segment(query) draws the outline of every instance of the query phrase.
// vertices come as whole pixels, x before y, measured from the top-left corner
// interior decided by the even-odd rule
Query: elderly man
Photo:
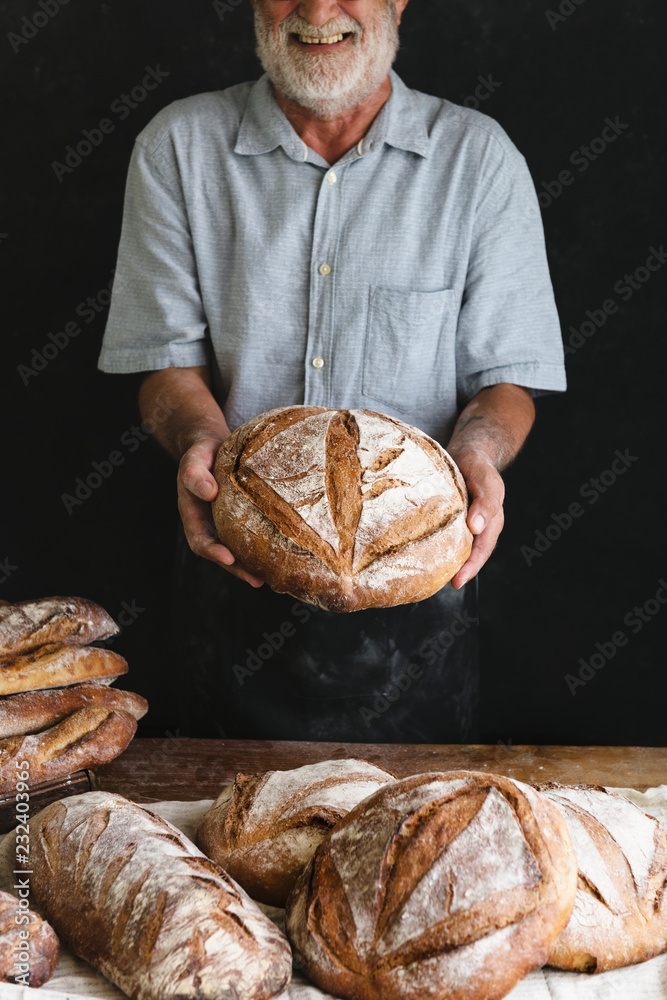
[[[100,367],[113,372],[147,371],[139,395],[145,420],[161,405],[168,418],[155,423],[155,437],[178,462],[178,500],[185,536],[177,560],[174,618],[184,701],[182,727],[191,735],[360,741],[451,742],[475,740],[478,695],[476,575],[493,550],[503,525],[503,469],[516,455],[534,422],[533,394],[564,390],[563,354],[535,192],[524,160],[500,127],[489,117],[407,88],[392,69],[405,0],[254,0],[257,52],[266,73],[257,81],[176,102],[158,114],[137,139],[129,174],[119,260]],[[298,403],[378,409],[420,427],[447,447],[466,477],[471,499],[469,526],[475,537],[472,554],[449,586],[417,605],[335,616],[274,593],[242,569],[213,529],[209,506],[218,489],[211,472],[217,450],[233,428],[265,409]]]

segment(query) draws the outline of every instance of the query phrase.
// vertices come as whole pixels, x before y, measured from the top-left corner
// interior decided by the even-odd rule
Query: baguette
[[[127,662],[122,656],[112,651],[94,647],[81,647],[69,644],[56,643],[45,645],[35,650],[10,657],[0,662],[0,695],[5,695],[45,688],[67,686],[86,680],[109,684],[128,670]]]
[[[17,982],[32,987],[38,987],[50,979],[56,967],[59,954],[59,944],[57,936],[50,925],[34,912],[21,906],[18,899],[8,892],[0,891],[0,981],[13,983]]]
[[[75,954],[86,960],[134,1000],[267,1000],[284,990],[291,976],[291,952],[285,937],[234,881],[167,821],[114,793],[90,792],[51,804],[31,819],[32,888],[37,902],[64,942]]]
[[[63,642],[83,645],[112,636],[120,630],[103,608],[91,601],[76,597],[52,597],[0,606],[0,656],[25,652],[48,643]]]
[[[137,728],[137,720],[127,712],[111,710],[102,706],[90,706],[76,711],[55,726],[37,734],[0,740],[0,794],[9,794],[16,788],[16,762],[28,763],[31,786],[60,778],[80,769],[92,767],[110,762],[128,746]]]
[[[109,709],[127,711],[139,721],[148,711],[148,702],[138,694],[121,690],[98,683],[81,683],[67,687],[25,692],[0,698],[0,739],[35,733],[54,725],[78,709],[93,705],[101,705]]]

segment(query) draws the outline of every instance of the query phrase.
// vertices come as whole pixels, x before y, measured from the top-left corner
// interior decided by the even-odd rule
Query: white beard
[[[398,31],[395,0],[386,0],[386,7],[369,24],[365,31],[353,18],[343,15],[316,28],[295,12],[287,16],[274,31],[259,0],[255,8],[256,52],[265,71],[277,89],[289,99],[324,120],[334,118],[341,112],[357,106],[373,94],[386,78],[398,50]],[[345,49],[338,53],[334,51],[320,54],[301,51],[293,45],[290,34],[295,32],[326,37],[342,32],[352,32],[353,37],[345,43]]]

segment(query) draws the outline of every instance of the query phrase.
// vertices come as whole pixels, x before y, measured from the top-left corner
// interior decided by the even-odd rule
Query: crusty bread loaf
[[[32,987],[38,987],[51,978],[57,964],[59,953],[59,944],[57,936],[49,924],[25,905],[21,905],[16,897],[6,891],[0,891],[0,981],[16,983]]]
[[[18,736],[0,740],[0,794],[12,794],[16,785],[16,761],[27,762],[29,766],[30,784],[35,785],[65,776],[77,770],[110,762],[126,748],[136,731],[138,721],[127,712],[111,710],[103,706],[93,705],[76,711],[53,727],[34,735]]]
[[[134,1000],[265,1000],[283,991],[291,976],[291,953],[285,937],[221,868],[206,858],[171,823],[111,792],[92,792],[55,802],[31,820],[32,888],[37,901],[65,944],[96,968]]]
[[[100,705],[110,709],[128,712],[139,721],[148,711],[148,702],[141,695],[96,683],[81,683],[67,687],[25,692],[0,698],[0,739],[35,733],[54,725],[80,708],[95,705]]]
[[[392,774],[364,761],[351,759],[340,759],[313,764],[286,771],[272,771],[254,775],[237,774],[235,782],[225,788],[204,817],[196,834],[196,843],[208,856],[218,863],[255,899],[261,902],[282,907],[299,874],[310,859],[328,831],[360,801],[394,778]]]
[[[287,904],[287,931],[309,978],[335,996],[366,1000],[495,1000],[505,996],[524,975],[544,964],[552,944],[570,917],[576,888],[576,862],[564,820],[556,808],[532,788],[499,775],[462,771],[416,775],[385,786],[353,809],[325,839],[298,880]]]
[[[244,568],[266,581],[275,590],[337,612],[410,603],[427,598],[449,581],[468,557],[473,539],[467,527],[467,494],[464,480],[452,459],[437,442],[410,425],[370,410],[341,410],[312,406],[293,406],[267,412],[238,427],[220,449],[213,470],[220,488],[212,506],[218,534]]]
[[[565,786],[549,783],[537,786],[561,811],[572,839],[579,868],[578,886],[572,917],[550,952],[548,964],[563,969],[591,972],[600,972],[646,960],[667,950],[667,833],[655,818],[646,814],[626,798],[601,786]]]
[[[0,663],[0,696],[32,690],[72,685],[85,680],[92,680],[99,683],[110,683],[129,669],[124,657],[112,651],[94,647],[81,647],[67,643],[55,643],[45,645],[26,653],[5,658]]]
[[[0,609],[0,656],[25,652],[46,644],[66,642],[81,645],[110,637],[119,631],[118,627],[110,616],[98,605],[91,601],[76,597],[52,597],[3,605]]]

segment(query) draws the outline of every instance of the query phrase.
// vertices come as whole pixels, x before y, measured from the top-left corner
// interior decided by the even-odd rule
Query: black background
[[[483,606],[483,742],[663,745],[667,673],[663,651],[667,610],[653,603],[640,627],[623,620],[655,595],[667,573],[664,524],[663,422],[664,314],[660,310],[667,266],[629,295],[613,288],[626,273],[633,275],[667,236],[665,205],[664,5],[650,0],[567,0],[552,4],[523,0],[412,0],[404,16],[397,70],[409,86],[473,106],[480,79],[493,82],[478,108],[501,123],[526,157],[542,201],[548,251],[565,340],[610,298],[620,307],[567,357],[569,392],[539,400],[537,425],[519,460],[507,473],[507,524],[496,553],[481,575]],[[0,3],[6,202],[0,221],[0,258],[5,287],[1,391],[4,410],[0,595],[10,601],[53,594],[77,594],[97,600],[116,617],[129,604],[136,617],[112,643],[130,661],[130,686],[152,700],[141,735],[178,732],[178,703],[167,694],[174,677],[187,684],[187,665],[170,660],[168,634],[169,575],[177,521],[173,465],[154,445],[135,436],[137,377],[104,375],[96,370],[119,234],[125,175],[134,138],[155,113],[174,99],[258,77],[249,4],[142,0],[69,0],[37,30],[25,26],[42,9],[37,2]],[[107,116],[115,126],[79,165],[58,179],[52,165]],[[69,513],[62,498],[116,450],[124,462]],[[110,110],[114,101],[141,83],[148,66],[169,74],[124,120]],[[621,629],[629,640],[572,693],[566,681]],[[582,171],[569,156],[601,135],[607,117],[628,126]],[[583,513],[536,555],[524,550],[575,502]],[[71,321],[81,330],[35,374],[36,354]],[[611,467],[617,450],[636,459],[604,492],[588,484]],[[573,181],[553,198],[547,188],[568,168]],[[76,310],[90,296],[99,312],[89,321]]]

